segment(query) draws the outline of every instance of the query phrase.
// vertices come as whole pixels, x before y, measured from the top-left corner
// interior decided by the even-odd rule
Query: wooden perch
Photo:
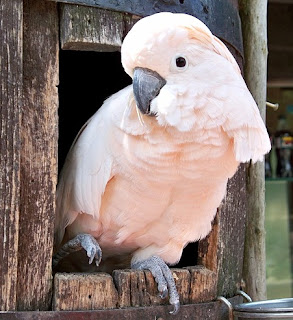
[[[103,273],[59,273],[55,274],[53,300],[53,310],[59,311],[66,310],[85,310],[106,309],[150,306],[168,304],[168,298],[164,299],[160,298],[156,283],[153,277],[149,271],[137,271],[136,270],[115,270],[113,273],[113,279],[109,274]],[[200,266],[181,269],[171,269],[173,274],[179,295],[181,304],[188,304],[215,300],[216,296],[216,273]]]

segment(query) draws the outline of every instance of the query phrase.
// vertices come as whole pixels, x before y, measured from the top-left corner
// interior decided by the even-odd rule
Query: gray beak
[[[135,68],[134,72],[133,81],[133,89],[136,102],[138,107],[143,114],[154,115],[150,110],[150,104],[153,99],[159,94],[161,88],[166,84],[166,80],[161,77],[158,73],[149,69],[143,68]]]

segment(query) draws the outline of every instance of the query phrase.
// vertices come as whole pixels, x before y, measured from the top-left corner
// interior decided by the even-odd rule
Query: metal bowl
[[[239,304],[233,307],[234,312],[233,313],[236,319],[242,320],[249,319],[293,319],[293,298],[287,298],[285,299],[278,299],[262,301],[246,303]]]

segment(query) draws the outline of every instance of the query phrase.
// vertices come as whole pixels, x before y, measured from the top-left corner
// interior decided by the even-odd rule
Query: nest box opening
[[[80,129],[84,124],[102,105],[104,100],[121,89],[132,83],[131,79],[125,72],[121,64],[121,57],[120,52],[100,52],[80,51],[60,50],[60,66],[59,70],[60,74],[59,95],[59,144],[58,153],[59,173],[63,166],[66,156],[73,141]],[[197,264],[198,248],[198,243],[190,243],[184,250],[181,259],[175,267],[180,267],[193,266]]]

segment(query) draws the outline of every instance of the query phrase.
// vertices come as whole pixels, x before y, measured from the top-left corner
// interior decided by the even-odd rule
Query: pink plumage
[[[66,241],[81,233],[88,233],[96,238],[103,252],[103,259],[116,255],[130,255],[133,261],[142,261],[154,255],[161,257],[167,264],[175,264],[180,258],[184,247],[187,243],[203,238],[209,233],[214,215],[224,196],[228,179],[234,175],[240,162],[263,160],[264,154],[270,150],[270,141],[257,107],[243,80],[236,62],[224,44],[212,34],[206,26],[196,18],[183,14],[159,13],[139,21],[128,34],[122,46],[122,62],[125,70],[131,77],[137,67],[155,71],[166,81],[155,98],[150,103],[150,114],[142,114],[137,107],[132,85],[111,96],[88,122],[70,150],[60,178],[57,194],[57,207],[56,240],[60,244],[66,229]],[[186,65],[178,67],[178,57],[184,59]]]

